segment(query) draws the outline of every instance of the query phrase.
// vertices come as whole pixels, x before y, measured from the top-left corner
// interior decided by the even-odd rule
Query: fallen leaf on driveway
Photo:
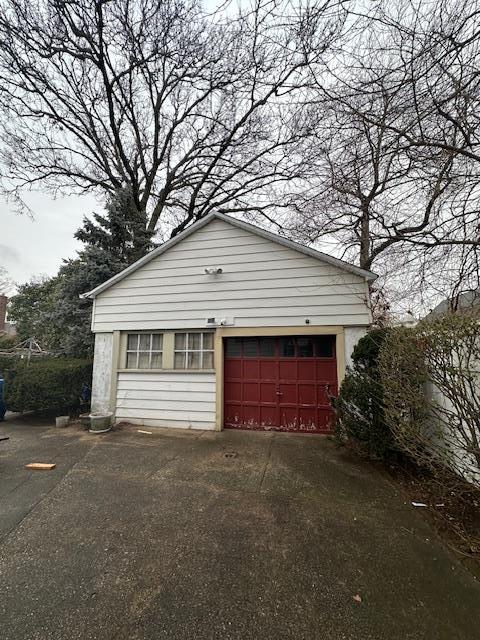
[[[361,595],[357,594],[353,596],[353,600],[358,603],[361,603],[362,601]]]

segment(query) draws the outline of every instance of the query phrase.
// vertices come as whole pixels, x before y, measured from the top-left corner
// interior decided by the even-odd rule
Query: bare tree
[[[11,292],[12,288],[12,281],[9,275],[7,270],[2,266],[0,266],[0,295],[7,295]]]
[[[275,197],[275,185],[293,189],[300,173],[296,150],[301,136],[302,91],[309,85],[311,69],[324,67],[333,43],[342,35],[349,3],[319,0],[297,8],[285,0],[256,0],[234,15],[231,8],[208,15],[197,0],[80,0],[60,1],[0,0],[0,92],[3,187],[13,197],[20,198],[25,189],[39,188],[65,193],[101,190],[110,193],[127,184],[150,232],[166,221],[175,234],[213,209],[221,211],[264,212],[284,204]]]
[[[477,49],[480,38],[476,15],[471,5],[454,3],[446,0],[437,11],[419,2],[389,3],[376,7],[366,22],[366,30],[352,46],[347,60],[331,71],[336,80],[326,85],[320,80],[309,111],[314,143],[305,155],[309,168],[309,186],[296,199],[298,215],[294,225],[298,233],[310,239],[334,242],[348,258],[381,273],[380,286],[386,281],[404,291],[415,291],[419,299],[427,288],[431,294],[450,291],[457,287],[479,288],[478,253],[480,245],[480,227],[478,223],[478,192],[480,176],[477,154],[479,78]]]

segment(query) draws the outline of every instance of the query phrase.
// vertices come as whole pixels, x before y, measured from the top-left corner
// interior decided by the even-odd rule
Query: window
[[[225,342],[226,342],[226,353],[227,357],[241,357],[242,353],[242,338],[227,338]]]
[[[295,338],[287,337],[283,337],[279,339],[279,353],[280,357],[295,357]]]
[[[244,357],[258,357],[258,342],[257,338],[245,338],[243,341],[243,353]]]
[[[188,333],[175,333],[174,354],[174,369],[214,369],[213,348],[213,333],[209,332],[190,332]]]
[[[137,333],[135,334],[128,334],[127,339],[127,352],[126,367],[133,369],[158,369],[162,367],[163,338],[163,334],[159,333]]]
[[[335,338],[332,336],[317,336],[315,339],[315,357],[321,357],[330,358],[334,356],[334,352]]]
[[[261,357],[274,357],[275,353],[275,338],[269,337],[260,337],[259,340],[259,351]]]
[[[311,337],[297,337],[297,347],[298,357],[313,357],[314,353],[313,345],[313,341]]]

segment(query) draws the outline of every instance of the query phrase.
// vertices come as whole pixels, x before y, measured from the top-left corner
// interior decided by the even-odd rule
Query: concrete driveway
[[[480,585],[453,558],[402,494],[372,468],[346,456],[323,437],[226,431],[222,433],[163,431],[147,436],[132,428],[95,437],[72,427],[59,431],[45,425],[12,420],[0,426],[12,439],[0,445],[0,636],[2,640],[43,639],[236,639],[475,640],[480,626]],[[28,472],[23,464],[34,461],[57,462],[52,472]]]

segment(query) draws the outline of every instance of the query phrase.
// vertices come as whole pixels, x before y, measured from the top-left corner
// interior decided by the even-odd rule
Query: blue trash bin
[[[3,421],[6,411],[6,407],[4,401],[4,381],[1,377],[0,380],[0,421]]]

